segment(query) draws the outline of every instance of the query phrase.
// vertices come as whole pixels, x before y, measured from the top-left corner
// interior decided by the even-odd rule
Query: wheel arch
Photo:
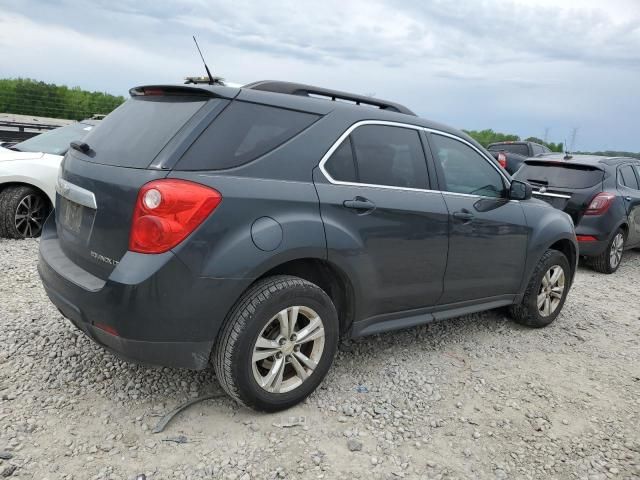
[[[23,181],[19,180],[14,180],[4,183],[0,184],[0,193],[6,189],[14,186],[21,187],[19,186],[29,187],[34,189],[44,197],[47,201],[51,210],[54,208],[54,200],[50,197],[42,186],[34,182]]]
[[[286,261],[270,268],[261,274],[252,284],[264,278],[276,275],[290,275],[302,278],[317,285],[326,292],[335,305],[340,325],[340,332],[342,336],[348,332],[355,318],[355,292],[354,287],[347,274],[338,266],[325,259],[309,257],[305,257]]]
[[[574,242],[567,238],[563,238],[556,241],[549,246],[548,249],[557,250],[564,254],[567,258],[569,262],[571,270],[571,281],[572,283],[576,272],[577,264],[577,258],[578,254],[577,249]]]

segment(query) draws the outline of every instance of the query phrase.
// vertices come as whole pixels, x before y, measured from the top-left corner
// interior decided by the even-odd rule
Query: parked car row
[[[545,327],[559,316],[572,284],[578,260],[586,243],[602,264],[601,245],[611,254],[610,242],[597,229],[620,228],[626,243],[613,239],[616,267],[622,250],[637,238],[611,217],[623,207],[609,197],[618,187],[610,176],[620,168],[627,187],[629,160],[537,158],[527,160],[512,179],[491,154],[463,132],[420,118],[402,104],[322,88],[284,82],[262,81],[239,88],[204,85],[141,86],[129,91],[132,97],[66,151],[56,183],[55,214],[49,216],[42,230],[38,269],[48,296],[66,318],[100,345],[131,361],[200,370],[212,364],[223,388],[238,402],[260,410],[277,411],[303,401],[320,383],[330,367],[340,337],[358,337],[500,307],[509,307],[513,320],[531,327]]]
[[[25,238],[36,237],[40,235],[44,221],[51,211],[55,202],[55,186],[60,163],[72,140],[81,140],[98,122],[94,120],[86,120],[77,123],[61,127],[41,134],[19,143],[0,147],[0,237],[13,238]]]

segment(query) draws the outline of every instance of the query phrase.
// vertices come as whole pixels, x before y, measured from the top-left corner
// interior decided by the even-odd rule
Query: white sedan
[[[96,125],[98,121],[87,120],[58,128],[36,136],[15,145],[8,149],[0,146],[0,237],[15,238],[27,238],[39,236],[44,222],[55,204],[55,187],[59,165],[71,142],[81,140]]]

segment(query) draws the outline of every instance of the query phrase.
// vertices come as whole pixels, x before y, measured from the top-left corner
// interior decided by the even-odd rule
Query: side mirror
[[[532,198],[532,187],[530,184],[516,180],[512,180],[509,192],[509,198],[513,200],[527,200]]]

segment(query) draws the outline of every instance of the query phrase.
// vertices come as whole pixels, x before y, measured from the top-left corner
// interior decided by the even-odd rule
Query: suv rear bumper
[[[210,354],[220,327],[228,311],[251,280],[241,279],[213,279],[195,276],[172,252],[159,255],[126,254],[107,280],[102,281],[82,270],[63,254],[55,229],[55,220],[50,216],[40,243],[38,270],[48,297],[62,314],[94,341],[124,359],[143,364],[192,369],[208,368]]]

